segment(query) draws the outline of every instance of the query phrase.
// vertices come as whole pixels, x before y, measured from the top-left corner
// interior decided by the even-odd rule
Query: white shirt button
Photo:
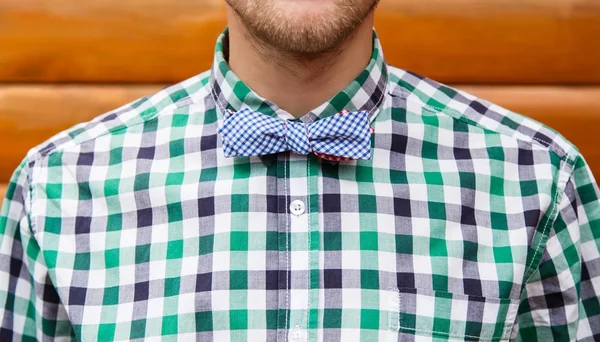
[[[302,335],[302,332],[299,326],[300,325],[296,325],[291,334],[291,341],[294,342],[304,341],[305,340]]]
[[[292,214],[298,216],[302,215],[305,211],[305,203],[299,200],[294,200],[290,205],[290,210]]]

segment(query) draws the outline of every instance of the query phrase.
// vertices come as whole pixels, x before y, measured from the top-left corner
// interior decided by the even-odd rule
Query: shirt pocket
[[[390,292],[389,330],[393,332],[390,336],[390,341],[415,340],[415,335],[421,337],[416,340],[421,341],[504,341],[509,339],[516,317],[519,301],[515,299],[485,297],[422,289],[408,288],[396,288]]]

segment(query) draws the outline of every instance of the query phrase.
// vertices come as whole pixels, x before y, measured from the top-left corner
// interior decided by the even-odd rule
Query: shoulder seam
[[[33,179],[32,174],[34,161],[30,160],[26,155],[21,162],[19,166],[22,172],[25,172],[25,183],[22,187],[22,193],[21,195],[23,199],[23,210],[26,216],[29,223],[29,228],[31,235],[35,237],[36,232],[36,228],[35,223],[32,219],[31,211],[34,199],[33,192]]]
[[[416,101],[425,109],[435,113],[444,114],[467,124],[493,133],[500,134],[522,141],[532,144],[535,144],[544,148],[553,153],[562,160],[566,160],[567,164],[573,165],[579,153],[574,156],[571,156],[571,152],[563,150],[555,141],[548,142],[535,137],[536,136],[526,136],[529,138],[533,140],[533,142],[519,137],[514,134],[510,135],[500,131],[492,130],[489,128],[476,124],[469,120],[461,113],[451,108],[440,108],[440,107],[425,103],[419,98],[415,99],[412,92],[411,92],[400,84],[394,82],[394,86],[389,93],[391,96],[404,98],[408,101]],[[573,150],[577,151],[575,148]]]
[[[96,136],[88,137],[82,140],[76,141],[77,136],[76,136],[57,145],[54,144],[45,146],[39,149],[36,146],[29,150],[26,157],[32,162],[42,159],[56,152],[63,150],[68,143],[71,142],[73,146],[78,146],[87,142],[109,134],[113,133],[145,123],[157,118],[161,115],[177,109],[184,108],[195,103],[195,101],[188,101],[193,97],[191,96],[197,94],[191,94],[180,99],[170,105],[158,110],[154,106],[142,112],[119,125],[110,128]],[[155,94],[143,97],[142,97],[132,101],[128,104],[133,104],[139,101],[147,101]],[[109,115],[119,109],[115,109],[100,115],[84,123],[88,123],[101,116]],[[136,118],[142,119],[140,121],[132,122]],[[135,108],[129,108],[127,111],[135,110]],[[206,84],[202,84],[202,88],[206,88]]]

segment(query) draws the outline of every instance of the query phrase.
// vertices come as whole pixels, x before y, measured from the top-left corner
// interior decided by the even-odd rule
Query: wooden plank
[[[0,86],[0,147],[0,182],[7,182],[15,168],[29,149],[41,143],[53,135],[79,122],[87,121],[96,116],[142,96],[154,93],[163,86],[96,86],[64,85],[30,86]],[[600,87],[512,87],[490,86],[459,86],[468,92],[529,116],[557,129],[568,139],[578,146],[600,178],[600,151],[597,147],[597,129],[600,125]]]
[[[0,202],[3,202],[4,196],[6,192],[8,185],[7,183],[2,183],[4,184],[0,184]]]
[[[391,63],[445,83],[538,84],[542,83],[563,84],[587,84],[600,83],[600,40],[592,37],[600,37],[600,0],[452,0],[408,0],[387,1],[383,0],[379,9],[377,27],[384,45],[384,51]]]
[[[600,83],[600,39],[593,38],[600,36],[600,0],[382,0],[376,16],[376,26],[383,43],[388,63],[417,72],[445,83],[582,84]],[[173,82],[184,79],[208,68],[211,64],[215,39],[225,25],[225,2],[221,0],[88,0],[75,3],[71,0],[1,0],[0,8],[0,81],[91,82]]]
[[[221,0],[90,0],[75,2],[71,0],[1,0],[0,8],[0,81],[109,82],[172,82],[184,79],[210,67],[216,38],[225,26],[225,2]]]

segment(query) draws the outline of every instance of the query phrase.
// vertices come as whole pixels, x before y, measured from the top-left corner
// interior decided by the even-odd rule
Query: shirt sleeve
[[[7,188],[0,212],[0,341],[72,340],[73,332],[65,310],[50,279],[43,255],[31,229],[26,203],[30,193],[27,172],[27,159],[24,159],[14,172]]]
[[[575,160],[572,174],[567,182],[557,208],[558,213],[550,230],[546,246],[539,266],[525,286],[518,312],[518,317],[512,336],[518,341],[600,341],[600,190],[583,156],[579,155]]]

